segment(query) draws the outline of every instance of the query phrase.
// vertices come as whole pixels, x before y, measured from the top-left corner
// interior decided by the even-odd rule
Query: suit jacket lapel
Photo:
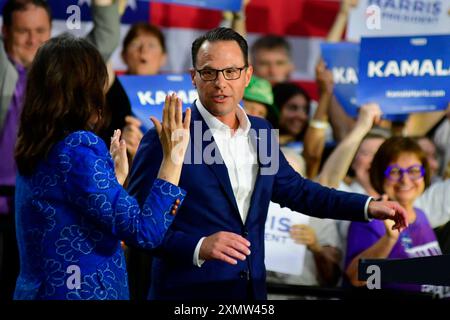
[[[191,134],[191,141],[194,141],[194,146],[191,150],[197,155],[191,155],[194,166],[197,160],[206,165],[216,176],[225,194],[239,216],[239,220],[242,220],[239,214],[239,210],[234,195],[227,168],[220,153],[219,149],[212,135],[205,135],[211,139],[204,139],[205,133],[209,128],[194,103],[191,108],[192,109],[190,130]],[[205,159],[205,147],[207,150],[206,155],[211,155],[215,161],[207,161],[210,159]],[[212,150],[214,152],[208,152]]]
[[[251,198],[249,209],[245,223],[245,225],[258,210],[258,199],[260,199],[261,193],[265,183],[266,183],[267,176],[261,174],[261,168],[269,165],[267,164],[263,164],[260,158],[260,147],[261,143],[266,143],[269,148],[271,144],[263,140],[261,140],[260,131],[261,128],[253,121],[252,122],[252,117],[248,116],[251,123],[251,129],[249,133],[250,140],[256,153],[259,168],[258,169],[257,175]],[[271,134],[267,134],[264,138],[269,138]]]

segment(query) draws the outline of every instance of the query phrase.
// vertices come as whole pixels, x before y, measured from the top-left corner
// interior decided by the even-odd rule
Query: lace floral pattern
[[[18,220],[18,239],[23,267],[17,281],[15,299],[128,299],[129,295],[124,255],[120,245],[120,240],[125,240],[145,248],[153,248],[160,244],[166,232],[174,218],[170,213],[176,200],[183,201],[185,194],[183,190],[163,180],[156,179],[142,210],[135,199],[129,196],[116,179],[113,162],[103,141],[91,132],[80,131],[71,134],[53,148],[47,159],[38,166],[36,172],[30,177],[18,177],[16,192],[25,195],[16,201]],[[66,283],[72,275],[68,270],[74,265],[78,266],[80,273],[80,287],[74,289]]]

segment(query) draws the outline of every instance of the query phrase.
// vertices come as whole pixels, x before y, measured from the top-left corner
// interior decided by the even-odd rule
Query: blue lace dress
[[[170,183],[159,179],[155,181],[142,209],[134,198],[128,195],[124,188],[116,180],[113,161],[103,141],[92,132],[79,131],[71,134],[52,148],[47,158],[38,165],[32,176],[17,176],[16,193],[16,218],[17,236],[20,255],[20,273],[17,280],[14,299],[129,299],[127,276],[124,253],[119,240],[123,240],[143,248],[152,249],[160,244],[174,217],[171,213],[174,204],[178,198],[181,204],[185,196],[185,191]]]

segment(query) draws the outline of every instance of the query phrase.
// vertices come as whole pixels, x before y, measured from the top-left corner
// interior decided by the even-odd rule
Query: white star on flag
[[[91,4],[91,0],[79,0],[78,2],[78,6],[82,6],[83,4],[87,3],[89,7]]]
[[[127,0],[127,4],[125,8],[129,7],[133,10],[137,10],[137,7],[136,0]],[[78,6],[81,6],[86,3],[89,5],[87,6],[91,6],[91,1],[93,0],[78,0]]]

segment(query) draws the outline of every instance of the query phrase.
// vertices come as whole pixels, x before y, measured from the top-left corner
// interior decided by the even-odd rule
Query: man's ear
[[[253,72],[253,67],[254,66],[250,65],[247,67],[246,76],[245,74],[246,78],[245,81],[246,79],[245,87],[247,87],[251,79]]]
[[[195,77],[196,73],[196,70],[193,68],[190,68],[189,72],[190,70],[191,80],[193,85],[196,89]]]

